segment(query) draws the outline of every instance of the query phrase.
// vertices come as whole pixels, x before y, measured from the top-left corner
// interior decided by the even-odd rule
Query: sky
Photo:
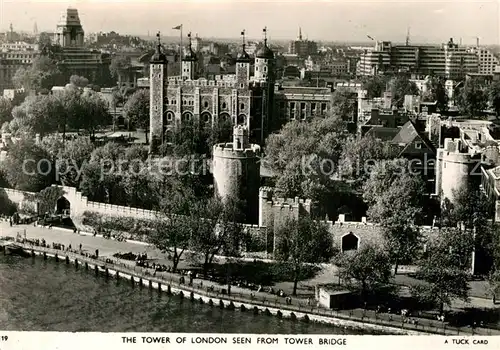
[[[53,31],[62,11],[71,6],[78,9],[85,32],[109,31],[113,30],[123,34],[141,35],[154,34],[159,31],[168,36],[179,35],[172,27],[183,24],[184,34],[189,31],[202,37],[237,38],[244,28],[248,37],[258,39],[262,38],[262,29],[267,25],[269,38],[282,40],[296,38],[300,26],[304,37],[311,40],[326,41],[368,41],[367,34],[376,40],[404,42],[409,28],[411,43],[442,43],[453,37],[457,43],[461,37],[463,44],[475,44],[477,36],[482,44],[500,44],[500,0],[439,1],[417,0],[403,2],[394,0],[377,1],[317,0],[302,1],[264,0],[211,0],[78,0],[69,1],[55,0],[0,0],[0,31],[7,30],[12,22],[15,30],[33,31],[35,21],[39,31]]]

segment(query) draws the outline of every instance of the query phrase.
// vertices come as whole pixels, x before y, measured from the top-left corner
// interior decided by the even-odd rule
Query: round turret
[[[243,49],[239,54],[238,52],[237,58],[237,62],[240,63],[249,63],[251,62],[251,58],[247,52]]]
[[[233,139],[233,143],[224,143],[218,144],[213,147],[213,175],[216,192],[223,200],[231,197],[240,199],[245,202],[245,207],[246,221],[249,223],[257,223],[258,215],[258,200],[260,181],[260,167],[259,163],[260,149],[258,145],[248,143],[248,137],[246,127],[239,126],[234,129]]]

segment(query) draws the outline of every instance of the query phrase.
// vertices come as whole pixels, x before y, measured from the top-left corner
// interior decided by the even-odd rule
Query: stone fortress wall
[[[262,187],[259,192],[259,225],[244,225],[244,229],[251,233],[257,243],[258,241],[261,247],[270,249],[274,244],[275,237],[273,233],[290,219],[296,219],[311,212],[312,208],[312,201],[295,198],[282,198],[272,197],[272,188]],[[365,217],[360,222],[346,221],[345,215],[341,214],[337,221],[324,221],[332,235],[334,244],[339,250],[356,249],[367,243],[381,245],[383,240],[381,227],[377,224],[367,222]],[[154,211],[89,201],[87,197],[73,187],[61,186],[70,205],[70,215],[77,227],[85,229],[81,222],[84,211],[90,211],[105,215],[127,217],[141,219],[154,219],[158,213]],[[14,203],[21,207],[31,205],[24,195],[33,193],[4,188],[0,190]],[[438,231],[437,227],[420,227],[425,236],[435,235]]]

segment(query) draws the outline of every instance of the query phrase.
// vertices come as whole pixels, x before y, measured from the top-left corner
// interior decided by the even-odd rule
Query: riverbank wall
[[[396,327],[381,320],[377,322],[371,319],[354,317],[350,317],[346,315],[340,315],[338,311],[323,309],[308,308],[292,305],[283,305],[269,301],[246,299],[241,297],[213,292],[180,283],[174,279],[160,278],[147,273],[141,269],[123,264],[111,263],[86,257],[76,253],[44,247],[26,245],[17,242],[12,243],[23,248],[25,252],[34,256],[40,256],[44,259],[52,258],[61,263],[74,264],[76,268],[82,268],[104,275],[108,278],[118,278],[130,281],[131,285],[153,289],[191,301],[206,304],[213,307],[250,312],[256,314],[291,319],[292,321],[325,323],[342,328],[355,329],[381,333],[404,335],[444,334],[442,329],[411,329],[411,325],[401,323],[401,328]]]

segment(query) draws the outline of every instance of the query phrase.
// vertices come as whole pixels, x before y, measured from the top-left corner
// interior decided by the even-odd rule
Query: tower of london
[[[246,51],[244,35],[241,50],[237,56],[236,67],[236,75],[223,75],[221,79],[209,80],[197,77],[196,73],[197,57],[193,50],[190,35],[189,42],[185,55],[182,59],[180,76],[169,76],[167,70],[167,60],[162,48],[159,33],[156,51],[150,62],[150,76],[149,80],[150,96],[150,153],[156,154],[160,145],[173,143],[174,130],[186,122],[192,123],[193,127],[210,127],[222,122],[230,122],[232,126],[245,125],[248,131],[249,141],[258,144],[262,145],[267,135],[274,127],[272,115],[274,88],[274,53],[268,46],[266,36],[262,47],[255,53],[255,70],[251,72],[252,59]]]

